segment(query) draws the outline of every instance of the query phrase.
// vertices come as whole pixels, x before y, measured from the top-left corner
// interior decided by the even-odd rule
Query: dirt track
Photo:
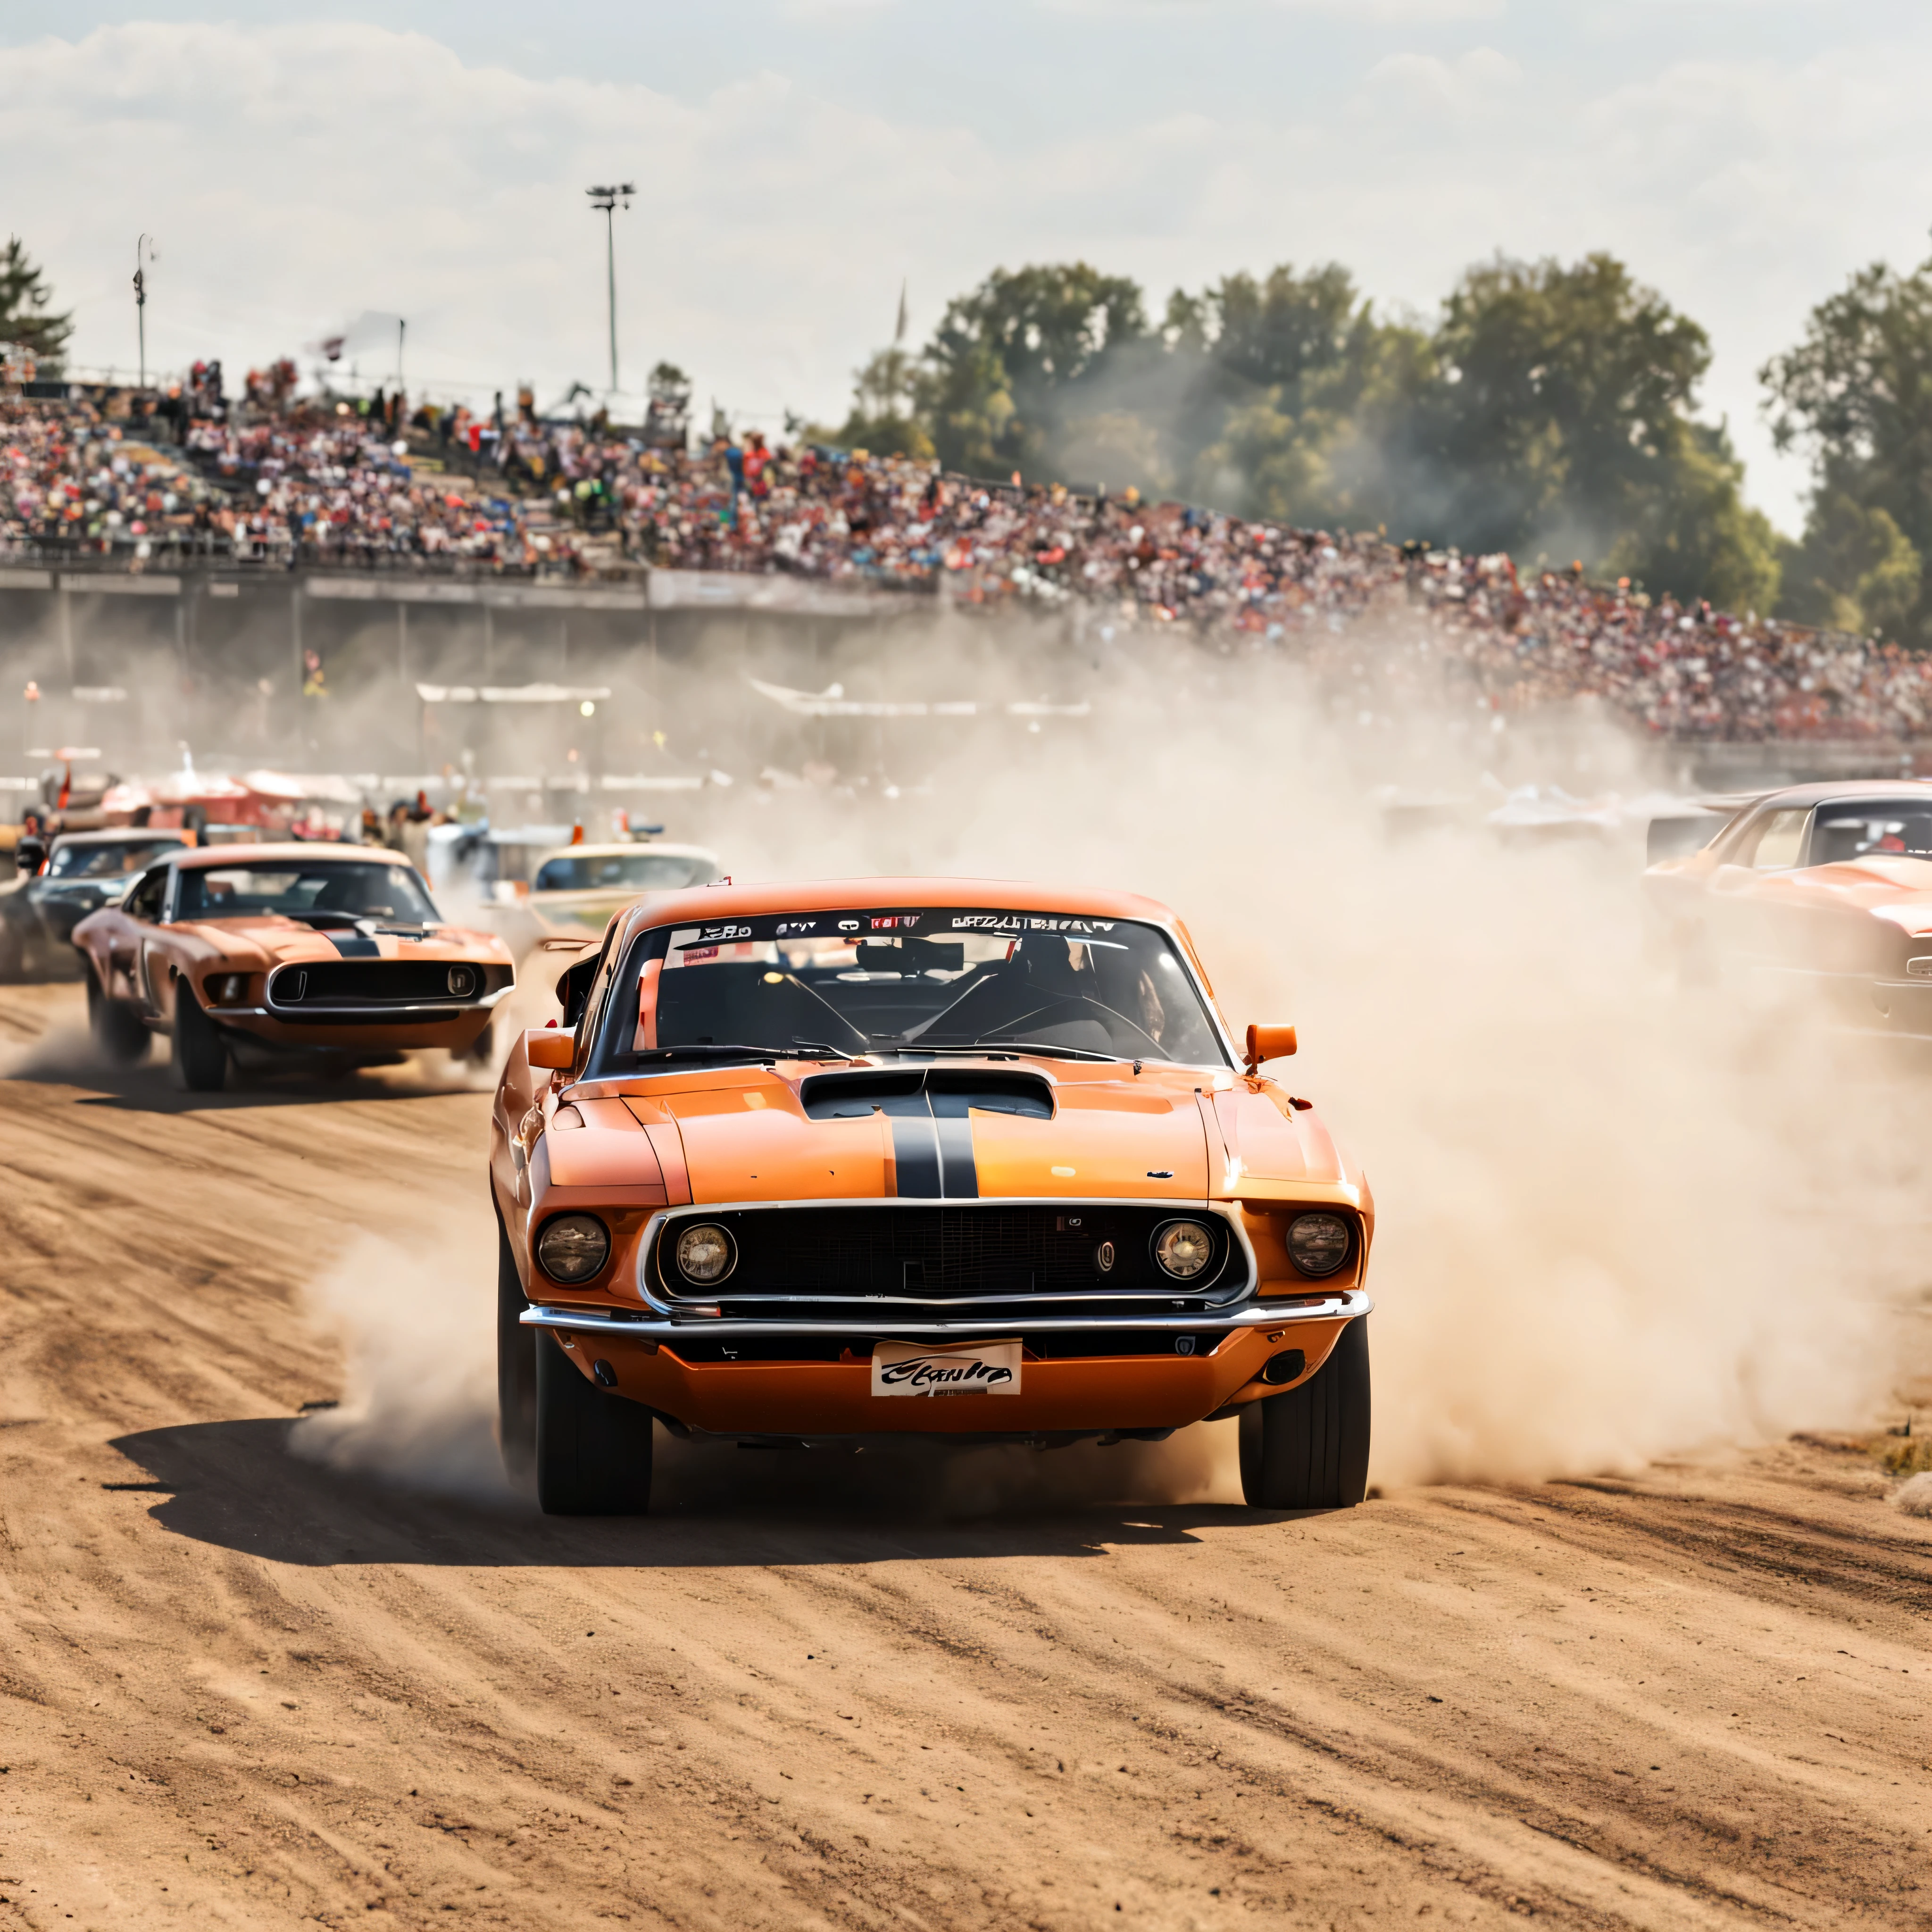
[[[1932,1924],[1932,1524],[1900,1516],[1862,1454],[1807,1442],[1625,1482],[1412,1492],[1327,1518],[1260,1521],[1221,1507],[1084,1505],[946,1517],[829,1468],[814,1498],[772,1458],[720,1450],[661,1483],[666,1514],[638,1524],[550,1522],[518,1508],[440,1502],[292,1459],[283,1445],[297,1407],[339,1392],[341,1362],[302,1317],[302,1290],[352,1232],[479,1214],[482,1096],[379,1086],[178,1096],[160,1066],[110,1077],[56,1050],[0,1090],[0,1208],[7,1232],[0,1398],[0,1927],[680,1924],[700,1928],[1346,1925],[1392,1918],[1653,1927]],[[17,1042],[79,1013],[74,988],[0,994],[0,1034]]]

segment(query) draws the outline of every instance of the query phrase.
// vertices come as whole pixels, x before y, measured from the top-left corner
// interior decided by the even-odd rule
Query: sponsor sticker
[[[1004,933],[1028,932],[1063,933],[1076,937],[1112,932],[1116,922],[1070,916],[993,913],[980,913],[956,916],[950,921],[952,930],[975,930]]]
[[[873,1349],[871,1393],[877,1397],[917,1397],[980,1394],[1010,1395],[1021,1392],[1022,1344],[1017,1339],[1010,1340],[929,1347],[909,1342],[880,1342]]]

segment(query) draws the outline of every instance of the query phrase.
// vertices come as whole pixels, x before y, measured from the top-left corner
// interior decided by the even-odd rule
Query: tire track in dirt
[[[321,1089],[262,1088],[189,1103],[157,1066],[110,1076],[65,1044],[41,1045],[0,1099],[0,1927],[393,1925],[931,1928],[1364,1924],[1393,1916],[1486,1926],[1532,1916],[1575,1927],[1906,1925],[1928,1918],[1925,1708],[1932,1529],[1889,1511],[1869,1460],[1815,1442],[1587,1485],[1411,1492],[1336,1516],[1268,1520],[1218,1508],[1090,1503],[952,1514],[929,1468],[685,1450],[666,1457],[658,1518],[576,1524],[347,1477],[286,1452],[295,1408],[341,1388],[334,1346],[304,1317],[304,1291],[366,1233],[402,1241],[488,1216],[480,1174],[484,1097],[409,1072]],[[74,1020],[73,988],[0,992],[0,1035]]]

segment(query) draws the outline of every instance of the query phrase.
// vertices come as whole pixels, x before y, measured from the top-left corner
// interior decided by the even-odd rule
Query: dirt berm
[[[480,1186],[484,1096],[392,1081],[180,1097],[160,1066],[109,1076],[56,1031],[0,1090],[0,1209],[6,1235],[0,1397],[0,1927],[674,1926],[703,1928],[1348,1926],[1396,1920],[1628,1927],[1909,1926],[1932,1922],[1931,1526],[1886,1506],[1882,1475],[1857,1447],[1804,1441],[1624,1480],[1410,1492],[1330,1516],[1271,1520],[1226,1507],[1027,1502],[943,1508],[912,1485],[724,1449],[667,1468],[660,1516],[632,1523],[546,1521],[514,1501],[460,1500],[303,1460],[285,1446],[299,1407],[338,1395],[344,1364],[303,1298],[354,1228],[402,1234],[488,1215]],[[79,1018],[73,988],[10,992],[0,1017],[15,1042]],[[408,1283],[373,1282],[369,1304],[410,1321]]]

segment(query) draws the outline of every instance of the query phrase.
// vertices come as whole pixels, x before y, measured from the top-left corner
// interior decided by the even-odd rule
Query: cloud
[[[1090,79],[1124,82],[1108,112],[993,115],[1004,74],[976,66],[932,106],[841,78],[841,61],[763,68],[752,52],[721,83],[674,92],[625,78],[530,75],[460,55],[429,34],[346,22],[274,27],[145,22],[12,46],[0,64],[0,171],[34,190],[14,219],[78,314],[77,359],[129,369],[135,357],[129,256],[142,229],[160,238],[148,317],[151,360],[174,367],[212,350],[245,366],[339,328],[367,309],[406,315],[413,380],[476,396],[531,379],[547,399],[573,378],[601,382],[606,362],[603,238],[583,189],[611,176],[638,183],[637,205],[616,218],[620,346],[628,386],[662,356],[692,371],[700,411],[712,398],[772,427],[788,406],[822,418],[843,412],[852,369],[892,331],[902,277],[910,279],[915,333],[994,266],[1079,256],[1142,280],[1157,311],[1168,287],[1282,261],[1343,260],[1384,304],[1432,307],[1464,267],[1500,248],[1530,256],[1610,248],[1712,330],[1718,358],[1708,392],[1752,459],[1752,485],[1790,523],[1802,471],[1774,466],[1756,414],[1756,369],[1856,264],[1922,254],[1932,166],[1916,130],[1932,71],[1932,25],[1890,24],[1882,60],[1856,44],[1784,58],[1768,50],[1562,58],[1510,23],[1463,50],[1403,46],[1397,29],[1355,56],[1310,16],[1308,68],[1263,93],[1209,88],[1199,63],[1278,9],[1199,28],[1172,87],[1130,98],[1124,82],[1159,38],[1147,21],[1096,44]],[[386,351],[370,350],[364,372],[386,376]]]
[[[1274,0],[1274,4],[1285,11],[1321,13],[1378,26],[1452,24],[1467,21],[1484,21],[1500,19],[1508,13],[1507,0]]]

